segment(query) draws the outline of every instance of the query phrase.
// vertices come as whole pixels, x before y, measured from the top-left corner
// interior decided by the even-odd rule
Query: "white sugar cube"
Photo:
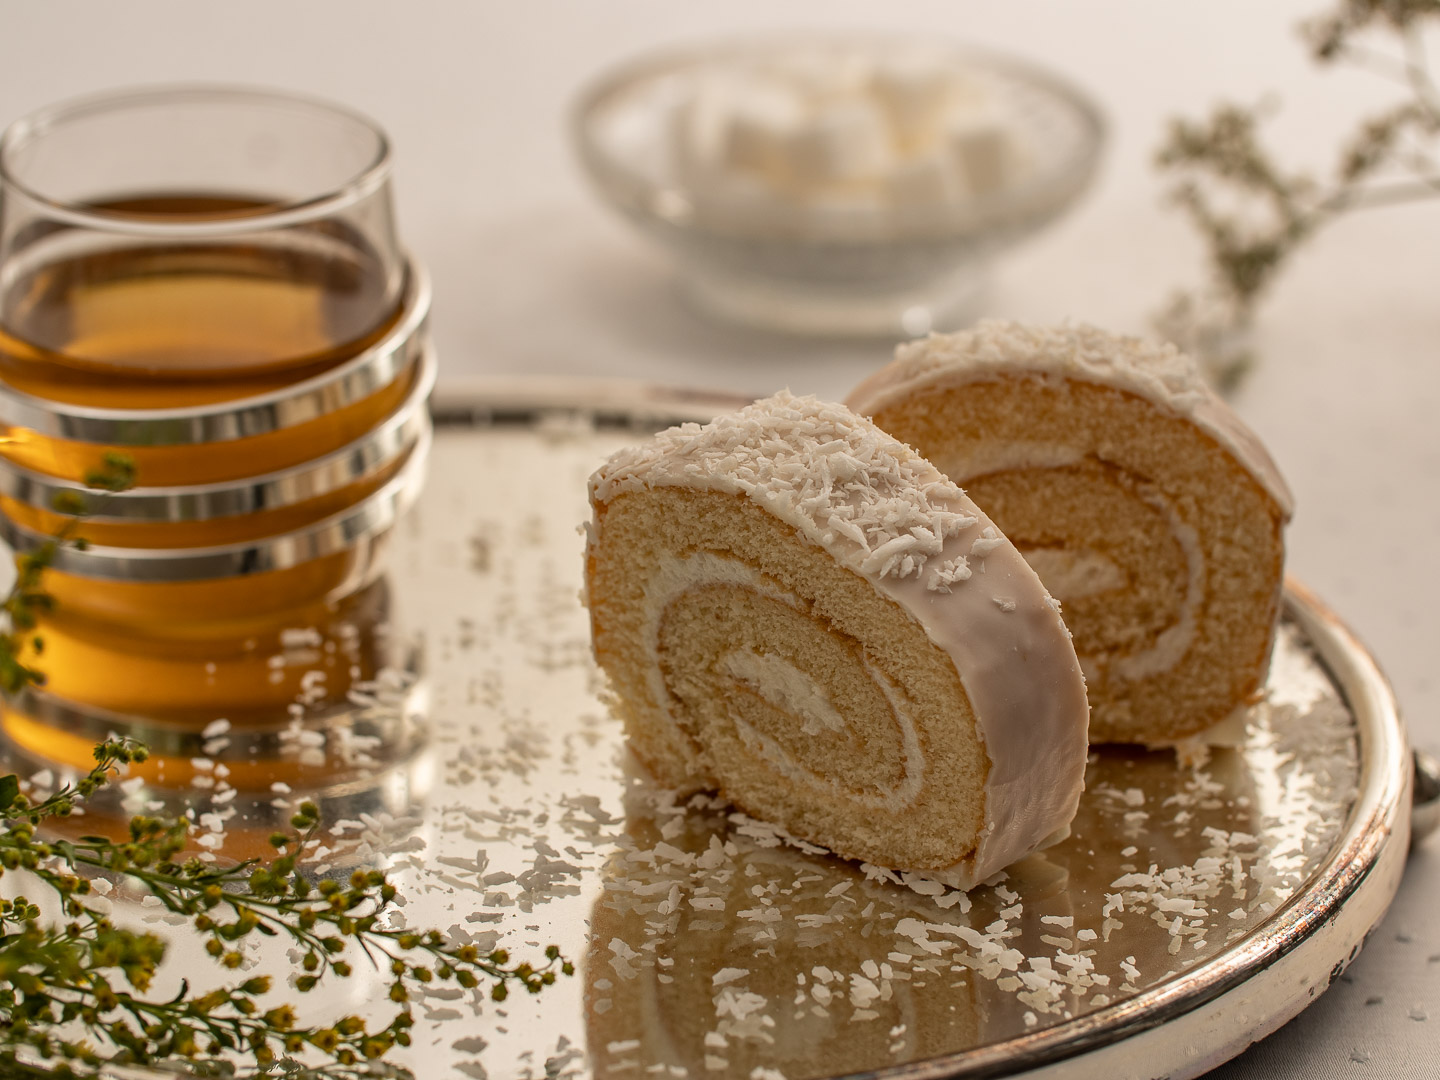
[[[854,51],[839,49],[815,49],[796,52],[775,59],[769,67],[772,72],[814,103],[822,103],[828,100],[852,98],[864,92],[872,77],[872,64],[868,58]]]
[[[731,67],[707,69],[668,97],[668,172],[684,187],[686,200],[709,211],[778,223],[799,213],[807,228],[873,233],[877,219],[897,209],[954,207],[1014,184],[1026,165],[1025,149],[983,81],[957,67],[953,56],[934,48],[919,46],[872,55],[840,47],[805,48]]]
[[[949,121],[946,135],[951,157],[972,192],[983,195],[999,189],[1008,183],[1016,163],[1014,149],[1008,129],[997,111],[992,108],[961,111]]]
[[[786,143],[786,158],[791,179],[798,184],[818,186],[877,179],[893,164],[893,148],[883,113],[873,103],[863,100],[829,103],[819,108],[792,133]]]
[[[983,102],[983,91],[971,80],[957,73],[938,56],[915,53],[895,57],[877,67],[872,77],[871,92],[884,109],[899,141],[911,150],[921,150],[934,145],[942,138],[946,117],[964,110],[980,108]]]
[[[711,171],[723,167],[722,156],[726,131],[738,91],[736,78],[727,74],[711,73],[698,79],[692,92],[678,102],[671,113],[669,138],[675,175],[686,185],[701,182]]]
[[[786,169],[791,145],[805,120],[805,107],[799,96],[785,86],[757,81],[737,94],[730,111],[723,138],[722,160],[731,168],[747,169],[763,175],[778,178]]]
[[[918,206],[933,207],[960,200],[966,194],[966,183],[949,156],[936,153],[932,153],[899,162],[886,177],[886,190],[890,203],[899,208]]]

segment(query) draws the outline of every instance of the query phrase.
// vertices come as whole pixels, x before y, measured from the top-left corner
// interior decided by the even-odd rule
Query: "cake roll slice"
[[[895,869],[926,872],[968,889],[1063,831],[1076,811],[1086,762],[1087,703],[1081,671],[1067,631],[1039,579],[989,518],[922,457],[842,406],[783,393],[706,424],[675,427],[615,456],[592,476],[586,582],[594,649],[636,757],[667,787],[716,790],[743,811],[844,856]]]
[[[992,516],[1061,603],[1083,666],[1091,699],[1091,741],[1162,745],[1209,732],[1257,694],[1265,678],[1282,588],[1285,525],[1291,513],[1291,494],[1259,440],[1204,383],[1193,363],[1176,349],[1079,325],[1040,329],[988,320],[969,332],[929,337],[900,347],[895,360],[856,388],[847,403],[932,461]]]

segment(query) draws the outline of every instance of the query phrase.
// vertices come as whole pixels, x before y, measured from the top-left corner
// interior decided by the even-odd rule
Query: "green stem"
[[[298,899],[285,897],[269,898],[225,890],[219,899],[238,917],[244,908],[253,911],[265,926],[288,935],[292,940],[318,955],[324,972],[332,972],[336,955],[326,951],[319,935],[292,924],[284,917],[305,910],[314,912],[316,920],[334,929],[342,917],[354,919],[380,916],[391,907],[377,898],[373,900],[373,909],[360,915],[333,911],[324,900]],[[198,904],[207,886],[233,884],[240,880],[253,863],[244,863],[228,869],[218,869],[202,878],[186,877],[142,867],[127,867],[121,872],[145,885],[172,913],[192,916],[200,913]],[[451,951],[430,944],[422,937],[416,948],[437,959],[458,967],[469,967],[492,979],[503,980],[513,977],[513,972],[482,958],[472,961],[464,961]],[[398,947],[400,938],[412,932],[407,930],[371,927],[354,937],[363,944],[372,944],[391,961],[401,958],[379,945],[382,940]],[[73,846],[75,862],[96,869],[113,870],[103,856],[109,849],[107,845],[81,842]],[[542,973],[554,965],[534,969]]]

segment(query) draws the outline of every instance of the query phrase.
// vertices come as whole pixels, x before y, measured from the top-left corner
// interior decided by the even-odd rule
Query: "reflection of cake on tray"
[[[718,791],[740,808],[846,856],[900,869],[933,872],[964,886],[985,879],[1065,829],[1078,803],[1086,755],[1086,694],[1068,632],[1035,573],[978,508],[924,459],[842,406],[781,394],[702,427],[687,424],[613,457],[591,480],[594,515],[586,563],[594,647],[635,753],[664,784]]]
[[[1016,1024],[1027,1009],[1059,1015],[1080,1005],[1075,988],[1040,964],[1024,971],[1041,993],[1010,987],[1021,965],[1011,939],[1035,940],[1075,921],[1064,870],[1036,854],[1011,869],[1006,883],[1027,892],[1023,910],[1006,886],[964,894],[938,889],[917,892],[891,883],[884,874],[775,842],[774,832],[703,796],[677,804],[649,785],[637,784],[626,793],[625,841],[609,862],[590,919],[590,947],[583,963],[587,1036],[596,1075],[621,1074],[629,1061],[671,1076],[837,1076],[970,1049]]]

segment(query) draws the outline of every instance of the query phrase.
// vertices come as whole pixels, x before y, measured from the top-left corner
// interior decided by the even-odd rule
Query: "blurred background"
[[[1084,4],[818,0],[697,5],[654,0],[530,0],[525,4],[366,0],[252,1],[228,5],[152,0],[103,5],[75,0],[12,0],[4,6],[0,117],[6,123],[55,100],[131,84],[198,80],[270,85],[344,102],[375,117],[394,139],[400,231],[435,278],[434,326],[441,360],[440,393],[476,376],[610,376],[763,395],[782,386],[837,398],[888,357],[894,341],[813,341],[724,326],[693,313],[678,300],[671,264],[598,203],[578,168],[567,137],[568,112],[578,90],[606,68],[643,50],[758,31],[862,28],[932,34],[1020,55],[1069,77],[1103,107],[1110,135],[1095,183],[1073,213],[999,262],[982,312],[1030,321],[1079,320],[1139,333],[1171,291],[1203,280],[1202,246],[1164,196],[1153,158],[1171,116],[1201,117],[1221,98],[1249,105],[1274,98],[1267,138],[1293,167],[1327,169],[1354,122],[1398,100],[1394,84],[1370,72],[1315,66],[1295,33],[1300,20],[1335,9],[1319,1],[1097,0]],[[1440,587],[1431,561],[1440,537],[1440,295],[1440,198],[1349,215],[1321,233],[1290,265],[1261,310],[1255,341],[1262,360],[1232,400],[1270,447],[1297,494],[1298,512],[1289,532],[1291,569],[1354,626],[1391,676],[1418,743],[1440,748]],[[1431,1076],[1440,1046],[1440,859],[1434,845],[1416,853],[1394,911],[1342,982],[1294,1024],[1221,1071],[1222,1076]]]

